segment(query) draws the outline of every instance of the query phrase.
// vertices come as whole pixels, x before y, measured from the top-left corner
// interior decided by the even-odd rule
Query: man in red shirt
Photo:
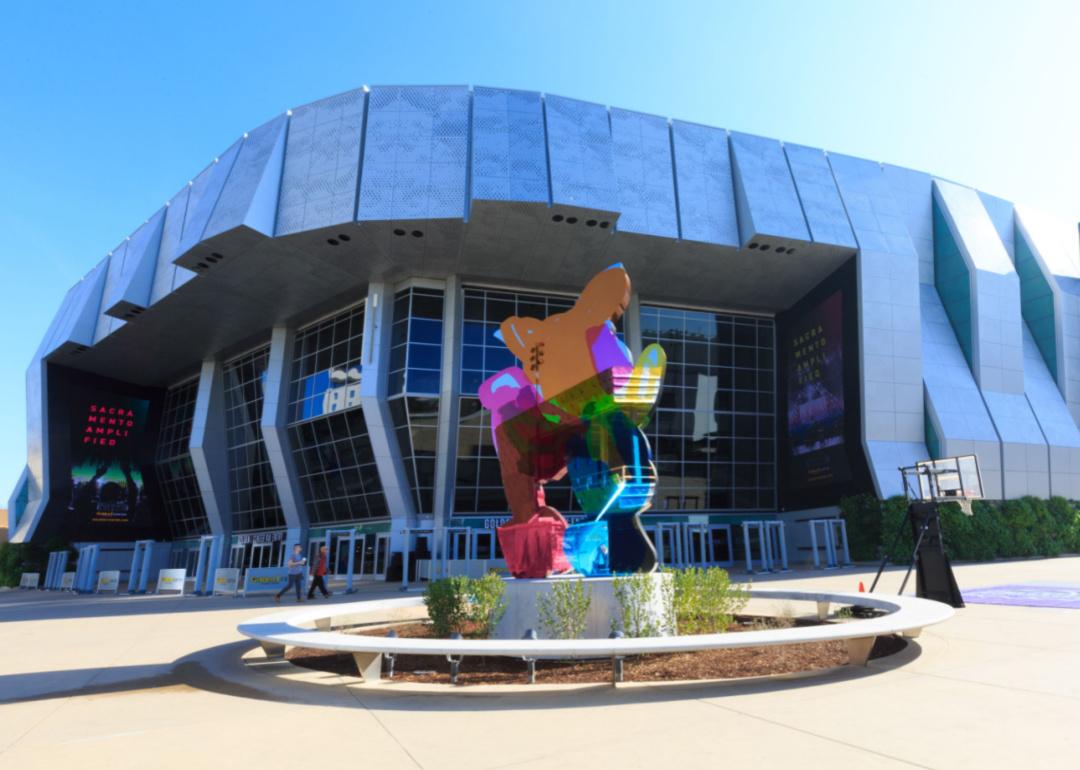
[[[316,588],[320,590],[324,599],[330,596],[325,584],[324,579],[327,572],[327,546],[320,547],[318,560],[316,564],[312,569],[313,578],[308,593],[308,600],[313,599]]]

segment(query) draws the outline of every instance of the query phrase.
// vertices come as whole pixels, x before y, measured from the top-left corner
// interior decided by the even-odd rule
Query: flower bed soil
[[[638,682],[742,678],[810,671],[842,666],[848,663],[847,646],[842,640],[755,648],[734,648],[675,653],[629,656],[624,660],[624,682]],[[462,685],[493,684],[522,684],[527,682],[527,665],[522,659],[499,656],[466,656],[460,666],[458,683]],[[547,684],[609,683],[612,679],[612,661],[607,658],[596,660],[537,660],[535,682]],[[450,666],[444,655],[398,655],[394,667],[394,681],[448,684]],[[357,677],[358,671],[352,654],[298,647],[287,650],[286,659],[301,667]],[[870,659],[896,654],[907,645],[901,636],[879,636],[875,643]],[[422,622],[394,625],[394,629],[401,638],[431,638],[430,625]],[[740,617],[728,631],[734,633],[762,628],[763,619]],[[388,628],[358,629],[356,633],[385,637]],[[788,625],[818,625],[815,621],[787,621]],[[384,657],[384,679],[389,671]]]

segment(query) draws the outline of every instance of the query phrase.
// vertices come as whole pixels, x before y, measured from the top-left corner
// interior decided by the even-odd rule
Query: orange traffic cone
[[[865,588],[863,582],[864,581],[859,581],[858,587],[858,591],[859,593],[863,593],[865,592]]]

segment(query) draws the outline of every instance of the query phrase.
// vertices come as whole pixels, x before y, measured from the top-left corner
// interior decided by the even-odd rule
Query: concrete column
[[[272,330],[260,426],[272,474],[288,531],[287,536],[290,543],[305,542],[309,525],[307,513],[295,468],[287,429],[291,364],[294,350],[295,330],[279,325]]]
[[[227,536],[231,534],[232,519],[229,501],[228,462],[226,445],[225,398],[222,362],[215,360],[205,360],[202,365],[199,377],[189,450],[210,528],[212,533]]]
[[[456,473],[456,455],[460,400],[460,366],[463,301],[460,279],[455,275],[447,278],[444,296],[444,328],[442,345],[441,377],[437,443],[435,485],[433,506],[435,534],[433,552],[440,555],[443,548],[441,528],[449,525],[453,508]]]
[[[387,390],[386,375],[388,369],[394,293],[391,285],[383,283],[371,283],[369,287],[365,310],[364,332],[362,350],[361,403],[376,463],[391,519],[391,551],[401,546],[402,536],[401,531],[416,521],[415,505],[405,471],[386,399]]]

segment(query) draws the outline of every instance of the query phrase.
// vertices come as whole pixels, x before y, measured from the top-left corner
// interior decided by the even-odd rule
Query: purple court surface
[[[966,603],[1058,608],[1080,609],[1080,585],[1027,583],[994,586],[965,590],[961,593]]]

